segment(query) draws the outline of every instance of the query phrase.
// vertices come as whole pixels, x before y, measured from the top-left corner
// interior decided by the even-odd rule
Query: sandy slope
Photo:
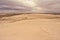
[[[40,19],[40,18],[32,17],[32,18],[36,18],[36,19],[33,19],[33,20],[22,20],[21,22],[20,19],[19,19],[19,21],[16,20],[16,19],[14,19],[14,17],[12,17],[12,21],[14,19],[14,22],[11,22],[11,20],[9,20],[11,23],[8,23],[8,22],[7,23],[4,23],[4,22],[3,23],[0,23],[0,40],[60,40],[59,36],[60,37],[60,19]],[[18,19],[18,18],[21,18],[20,16],[15,16],[15,18],[17,18]],[[28,19],[31,19],[31,16]],[[8,19],[8,18],[5,18],[5,19]],[[24,17],[24,16],[21,16]],[[27,19],[27,18],[24,18]],[[25,16],[26,17],[26,16]],[[11,17],[10,17],[11,18]],[[4,20],[3,20],[4,21]]]

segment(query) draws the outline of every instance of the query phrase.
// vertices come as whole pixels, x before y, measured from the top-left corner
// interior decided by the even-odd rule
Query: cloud
[[[0,12],[6,12],[4,11],[8,12],[6,11],[13,12],[11,11],[16,12],[44,12],[53,13],[51,12],[56,13],[60,13],[60,0],[0,0]]]
[[[21,5],[12,1],[6,0],[0,0],[0,12],[6,12],[4,11],[8,12],[6,11],[11,12],[19,12],[17,11],[21,12],[30,11],[31,9],[30,8],[25,6],[21,4]]]
[[[42,7],[45,13],[46,12],[53,13],[51,12],[56,13],[60,13],[59,9],[60,11],[60,0],[44,0],[46,1],[43,0],[37,3],[39,7]]]

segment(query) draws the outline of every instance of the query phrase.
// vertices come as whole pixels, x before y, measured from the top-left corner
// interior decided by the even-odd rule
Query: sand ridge
[[[6,23],[5,22],[11,23],[9,22],[13,22],[20,21],[27,20],[40,19],[53,19],[54,20],[55,18],[55,21],[59,21],[60,19],[60,15],[56,15],[46,14],[20,14],[22,15],[18,15],[5,17],[0,18],[0,24],[2,22]]]

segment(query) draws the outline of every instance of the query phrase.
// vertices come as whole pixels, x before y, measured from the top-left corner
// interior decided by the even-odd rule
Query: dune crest
[[[19,15],[9,15],[11,16],[7,15],[9,16],[5,16],[1,18],[0,19],[0,23],[3,22],[14,22],[18,21],[27,20],[40,19],[56,19],[58,22],[60,19],[60,15],[56,15],[46,14],[23,14]]]

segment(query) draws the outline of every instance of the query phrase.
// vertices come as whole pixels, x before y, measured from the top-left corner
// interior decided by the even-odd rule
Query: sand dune
[[[10,15],[3,15],[2,19],[1,17],[0,20],[0,24],[2,22],[6,23],[4,22],[14,22],[19,21],[26,20],[39,19],[56,19],[56,21],[59,21],[60,19],[60,15],[56,15],[46,14],[27,14],[15,15],[16,14],[12,15],[8,16]]]
[[[46,14],[21,14],[23,15],[18,15],[6,17],[0,18],[0,40],[60,40],[59,36],[60,38],[60,15],[56,15]]]

